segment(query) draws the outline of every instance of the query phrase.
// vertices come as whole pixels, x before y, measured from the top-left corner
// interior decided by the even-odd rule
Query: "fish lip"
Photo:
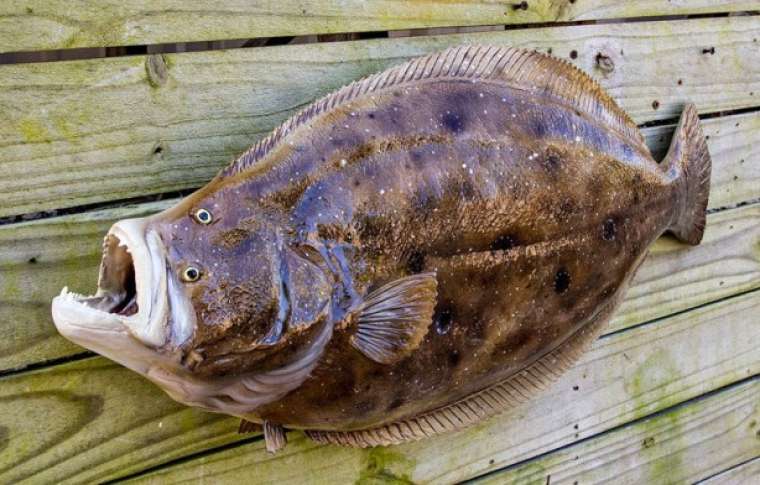
[[[165,345],[169,337],[166,255],[166,251],[159,235],[148,227],[148,219],[128,219],[115,223],[104,238],[104,252],[100,268],[97,293],[90,296],[76,294],[64,288],[59,296],[54,299],[52,309],[54,323],[60,333],[76,343],[101,353],[101,349],[108,346],[103,340],[125,332],[131,335],[137,344],[155,348]],[[132,269],[133,273],[134,291],[133,296],[137,305],[137,312],[130,315],[111,312],[121,304],[119,300],[130,296],[124,282],[126,277],[123,272]],[[88,334],[99,335],[97,339],[89,338]],[[113,358],[121,363],[121,358]]]

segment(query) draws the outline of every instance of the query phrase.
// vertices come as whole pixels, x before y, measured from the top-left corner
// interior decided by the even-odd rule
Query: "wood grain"
[[[599,24],[424,37],[300,45],[167,55],[140,56],[65,62],[0,66],[0,111],[4,116],[0,128],[0,217],[159,193],[202,185],[233,158],[298,109],[342,85],[415,56],[465,42],[505,44],[539,49],[569,60],[575,52],[574,63],[597,78],[638,122],[676,118],[686,101],[694,101],[703,113],[755,106],[760,98],[760,25],[757,15],[629,24]],[[755,124],[739,129],[751,136],[743,150],[756,150],[758,133]],[[600,55],[608,59],[600,65]]]
[[[174,203],[165,201],[160,203],[91,212],[24,223],[0,226],[0,330],[11,337],[0,340],[0,370],[22,367],[29,364],[67,356],[82,350],[58,336],[50,317],[50,301],[65,286],[81,294],[95,291],[103,235],[115,220],[149,214]],[[612,328],[619,328],[662,316],[760,285],[760,255],[755,246],[760,236],[757,209],[748,209],[709,218],[707,233],[702,247],[686,247],[665,239],[655,244],[622,308],[612,322]],[[734,205],[760,197],[760,112],[707,120],[704,124],[713,161],[711,207]],[[656,152],[669,144],[672,127],[646,128],[647,140]]]
[[[760,417],[760,379],[756,378],[751,381],[711,396],[706,397],[638,422],[538,458],[475,482],[480,485],[519,483],[583,484],[614,483],[620,484],[693,483],[752,458],[760,453],[760,441],[757,434]],[[725,477],[715,483],[732,483]]]
[[[175,483],[187,481],[204,481],[216,483],[235,483],[245,474],[255,469],[257,483],[378,483],[384,479],[396,483],[454,483],[525,460],[648,415],[754,374],[760,371],[760,358],[754,342],[760,335],[756,320],[760,307],[760,300],[755,292],[598,340],[582,360],[542,396],[510,413],[485,422],[469,430],[390,448],[354,449],[315,445],[296,431],[288,434],[289,444],[283,452],[273,456],[266,454],[261,441],[202,456],[196,459],[150,473],[136,481],[151,483]]]
[[[0,7],[0,52],[83,47],[96,47],[247,38],[475,25],[510,24],[704,13],[731,12],[758,9],[754,1],[700,0],[674,3],[664,0],[644,0],[633,2],[622,0],[530,0],[522,9],[519,2],[508,0],[494,2],[479,0],[404,2],[389,0],[260,0],[255,2],[236,0],[210,3],[197,1],[163,0],[136,0],[125,2],[110,0],[79,0],[74,7],[69,1],[28,0],[23,2],[1,2]]]

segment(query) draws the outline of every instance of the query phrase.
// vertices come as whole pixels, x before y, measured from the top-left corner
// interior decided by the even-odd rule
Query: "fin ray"
[[[396,362],[417,348],[426,334],[431,323],[437,295],[437,282],[435,273],[423,273],[394,280],[370,294],[357,310],[358,314],[355,326],[355,332],[350,339],[352,346],[374,361],[385,364]]]

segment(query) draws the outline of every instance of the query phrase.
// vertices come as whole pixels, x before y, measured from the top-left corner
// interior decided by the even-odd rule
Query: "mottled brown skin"
[[[289,427],[346,430],[376,426],[446,405],[508,377],[562,343],[601,312],[606,319],[651,242],[672,225],[678,192],[644,146],[565,104],[508,85],[457,80],[435,80],[412,87],[397,87],[362,97],[320,115],[294,131],[255,166],[236,176],[220,177],[152,224],[164,239],[177,272],[190,262],[203,268],[202,280],[186,285],[200,322],[191,342],[183,347],[188,370],[210,379],[276,367],[292,360],[322,323],[338,326],[312,375],[296,390],[249,413],[250,420],[266,420]],[[373,362],[349,344],[350,329],[339,326],[345,309],[374,288],[397,278],[426,271],[437,271],[438,297],[433,322],[421,346],[393,365]],[[321,291],[318,303],[331,299],[329,316],[315,317],[267,348],[254,343],[271,332],[279,296],[274,253],[278,244],[282,252],[297,255],[305,270],[291,286],[307,296],[313,288]],[[196,225],[190,215],[200,206],[214,212],[215,222],[209,226]],[[326,276],[315,284],[314,275],[321,271]]]

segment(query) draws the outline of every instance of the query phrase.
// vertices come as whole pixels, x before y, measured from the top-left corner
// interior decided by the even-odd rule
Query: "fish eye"
[[[194,213],[194,217],[197,222],[201,224],[206,225],[210,224],[213,220],[213,216],[212,216],[211,212],[204,208],[200,208]]]
[[[188,266],[182,271],[181,276],[182,280],[186,282],[193,282],[197,281],[200,277],[201,273],[198,268],[192,266]]]

